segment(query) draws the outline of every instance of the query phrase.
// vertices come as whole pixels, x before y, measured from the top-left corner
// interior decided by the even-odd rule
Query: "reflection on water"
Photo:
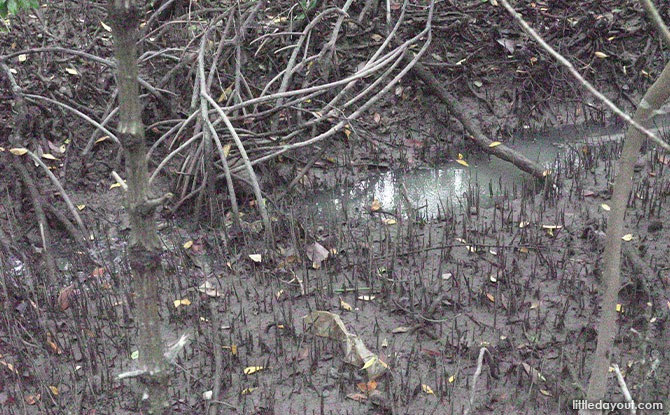
[[[491,195],[495,196],[511,189],[515,185],[520,186],[524,181],[533,179],[511,164],[494,157],[484,154],[464,155],[469,167],[462,166],[454,161],[429,169],[422,169],[405,172],[390,171],[380,174],[372,175],[365,180],[314,195],[307,200],[314,216],[329,220],[356,217],[370,210],[371,203],[376,198],[381,204],[381,210],[395,214],[402,212],[407,213],[407,198],[418,214],[427,219],[440,216],[445,208],[458,210],[465,206],[466,197],[478,194],[481,206],[488,206],[492,204]],[[621,139],[622,135],[609,129],[583,130],[572,127],[549,133],[515,140],[506,144],[523,154],[528,158],[549,168],[553,168],[558,158],[565,159],[569,151],[574,151],[586,141],[597,143]]]

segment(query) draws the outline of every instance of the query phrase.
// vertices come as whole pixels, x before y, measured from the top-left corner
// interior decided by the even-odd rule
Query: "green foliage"
[[[301,20],[305,19],[307,13],[311,11],[318,5],[319,1],[320,0],[301,0],[298,2],[303,11],[303,12],[297,15],[295,19],[296,20]]]
[[[39,0],[0,0],[0,17],[5,17],[9,14],[16,14],[22,9],[38,8],[40,4],[39,5]]]

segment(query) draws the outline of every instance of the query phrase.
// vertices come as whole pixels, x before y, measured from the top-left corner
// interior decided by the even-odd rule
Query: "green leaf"
[[[16,0],[7,0],[7,4],[6,4],[8,12],[11,14],[15,14],[18,12],[19,6]]]
[[[9,14],[17,14],[20,10],[24,9],[39,8],[40,5],[39,0],[0,0],[0,16],[5,17]]]

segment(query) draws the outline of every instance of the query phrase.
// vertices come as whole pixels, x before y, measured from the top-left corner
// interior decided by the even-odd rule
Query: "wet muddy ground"
[[[608,211],[614,145],[584,147],[582,154],[557,165],[558,184],[548,189],[528,181],[495,196],[495,207],[484,208],[475,193],[462,206],[442,205],[439,217],[427,221],[407,210],[398,215],[371,200],[369,208],[357,216],[329,220],[308,214],[297,201],[275,216],[279,241],[273,251],[266,251],[254,223],[246,223],[237,233],[191,221],[162,218],[166,273],[163,289],[166,344],[187,333],[191,340],[172,368],[171,389],[176,413],[199,414],[216,405],[220,413],[263,414],[445,414],[476,413],[550,414],[569,413],[572,400],[583,396],[595,345],[602,232]],[[3,328],[1,402],[3,413],[137,414],[134,381],[119,381],[115,376],[133,368],[134,338],[131,280],[123,254],[127,234],[115,225],[122,220],[123,211],[110,209],[95,238],[103,249],[100,267],[86,274],[68,271],[79,267],[75,260],[63,261],[62,272],[74,283],[50,289],[57,311],[32,301],[31,291],[19,290],[26,275],[40,275],[17,261],[5,275],[7,286],[19,295],[6,303]],[[639,165],[636,189],[628,215],[626,255],[615,357],[638,401],[670,404],[667,325],[670,273],[666,202],[669,188],[664,157],[652,153]],[[372,382],[362,364],[352,364],[342,336],[335,329],[318,332],[304,317],[318,310],[337,314],[349,335],[356,335],[384,368]],[[611,401],[623,400],[613,375],[609,387]],[[477,382],[473,381],[481,349],[485,348]],[[210,396],[218,384],[221,395],[215,403]]]

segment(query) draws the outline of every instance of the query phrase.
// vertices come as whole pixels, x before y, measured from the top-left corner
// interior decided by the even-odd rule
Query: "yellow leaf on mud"
[[[96,140],[95,141],[96,144],[107,140],[110,137],[108,136],[103,136],[101,137]]]
[[[495,299],[493,295],[489,293],[486,293],[486,297],[493,303],[495,303]]]
[[[223,349],[228,349],[231,351],[231,355],[236,356],[238,352],[238,346],[234,344],[230,346],[222,346]]]
[[[377,356],[372,356],[371,358],[367,360],[361,369],[362,370],[364,370],[372,366],[378,360]]]
[[[627,234],[621,237],[622,240],[627,242],[632,240],[633,239],[633,235],[631,234]]]
[[[19,156],[25,155],[28,151],[26,148],[13,148],[8,151],[11,153],[11,154]]]
[[[187,298],[183,299],[178,299],[173,301],[175,308],[177,308],[181,306],[187,306],[191,304],[191,301]]]
[[[194,242],[191,240],[188,241],[183,244],[183,248],[186,249],[190,249],[193,245]]]
[[[249,366],[251,367],[246,367],[244,370],[244,374],[249,375],[262,371],[265,368],[262,366]]]
[[[434,392],[430,386],[426,384],[422,384],[421,386],[422,390],[424,393],[434,395]]]
[[[597,57],[601,59],[604,59],[608,57],[608,55],[600,51],[597,51],[593,54]]]
[[[469,165],[464,159],[464,157],[460,152],[456,161],[457,163],[466,167],[470,166]]]
[[[27,55],[25,54],[22,54],[18,55],[18,61],[21,62],[25,62],[27,59]]]
[[[136,350],[131,353],[131,359],[133,360],[137,360],[139,357],[139,352],[140,351]]]
[[[258,263],[262,262],[262,255],[260,254],[250,254],[249,257],[252,261]]]
[[[49,153],[43,153],[41,157],[48,160],[59,160],[56,157]]]
[[[377,199],[373,199],[372,203],[371,204],[370,210],[374,212],[380,210],[381,208],[381,204]]]
[[[84,204],[78,204],[80,205],[76,205],[76,206],[79,211],[83,211],[81,210],[85,209],[86,205]]]
[[[488,147],[493,148],[498,146],[502,144],[502,143],[498,141],[493,141],[495,142],[490,143]]]
[[[9,370],[14,373],[14,374],[19,375],[19,373],[17,369],[15,369],[14,365],[10,363],[8,363],[2,360],[0,360],[0,365],[4,366]],[[1,354],[0,356],[1,358]]]
[[[104,22],[100,21],[100,23],[104,30],[111,33],[112,32],[112,28]]]
[[[258,388],[252,387],[248,387],[250,388],[245,388],[241,393],[242,395],[246,395],[251,393]]]
[[[624,311],[624,308],[622,304],[618,303],[616,305],[616,310],[618,313],[622,313],[623,315]]]
[[[449,383],[453,383],[454,382],[456,378],[455,375],[453,375],[449,377],[448,380]]]
[[[358,297],[359,300],[366,301],[371,301],[375,299],[375,296],[373,295],[362,295]]]
[[[606,211],[610,211],[611,210],[610,206],[604,203],[600,205],[602,209]]]
[[[221,103],[226,100],[231,96],[233,89],[234,84],[231,83],[221,94],[217,100],[218,103]]]
[[[340,308],[346,311],[353,311],[353,307],[349,304],[346,302],[340,297]]]
[[[348,124],[344,126],[344,130],[343,131],[347,138],[349,138],[351,134],[350,124],[349,126]]]
[[[52,394],[56,396],[59,394],[59,391],[57,387],[52,385],[50,385],[49,388]]]
[[[544,395],[550,397],[553,395],[548,391],[543,389],[540,389],[540,392]]]
[[[68,74],[73,75],[77,75],[79,74],[76,68],[69,67],[65,69]]]
[[[224,157],[227,158],[230,152],[231,148],[231,144],[227,144],[223,146],[223,149]]]
[[[392,218],[385,218],[381,221],[386,225],[393,225],[397,223],[397,220]]]

